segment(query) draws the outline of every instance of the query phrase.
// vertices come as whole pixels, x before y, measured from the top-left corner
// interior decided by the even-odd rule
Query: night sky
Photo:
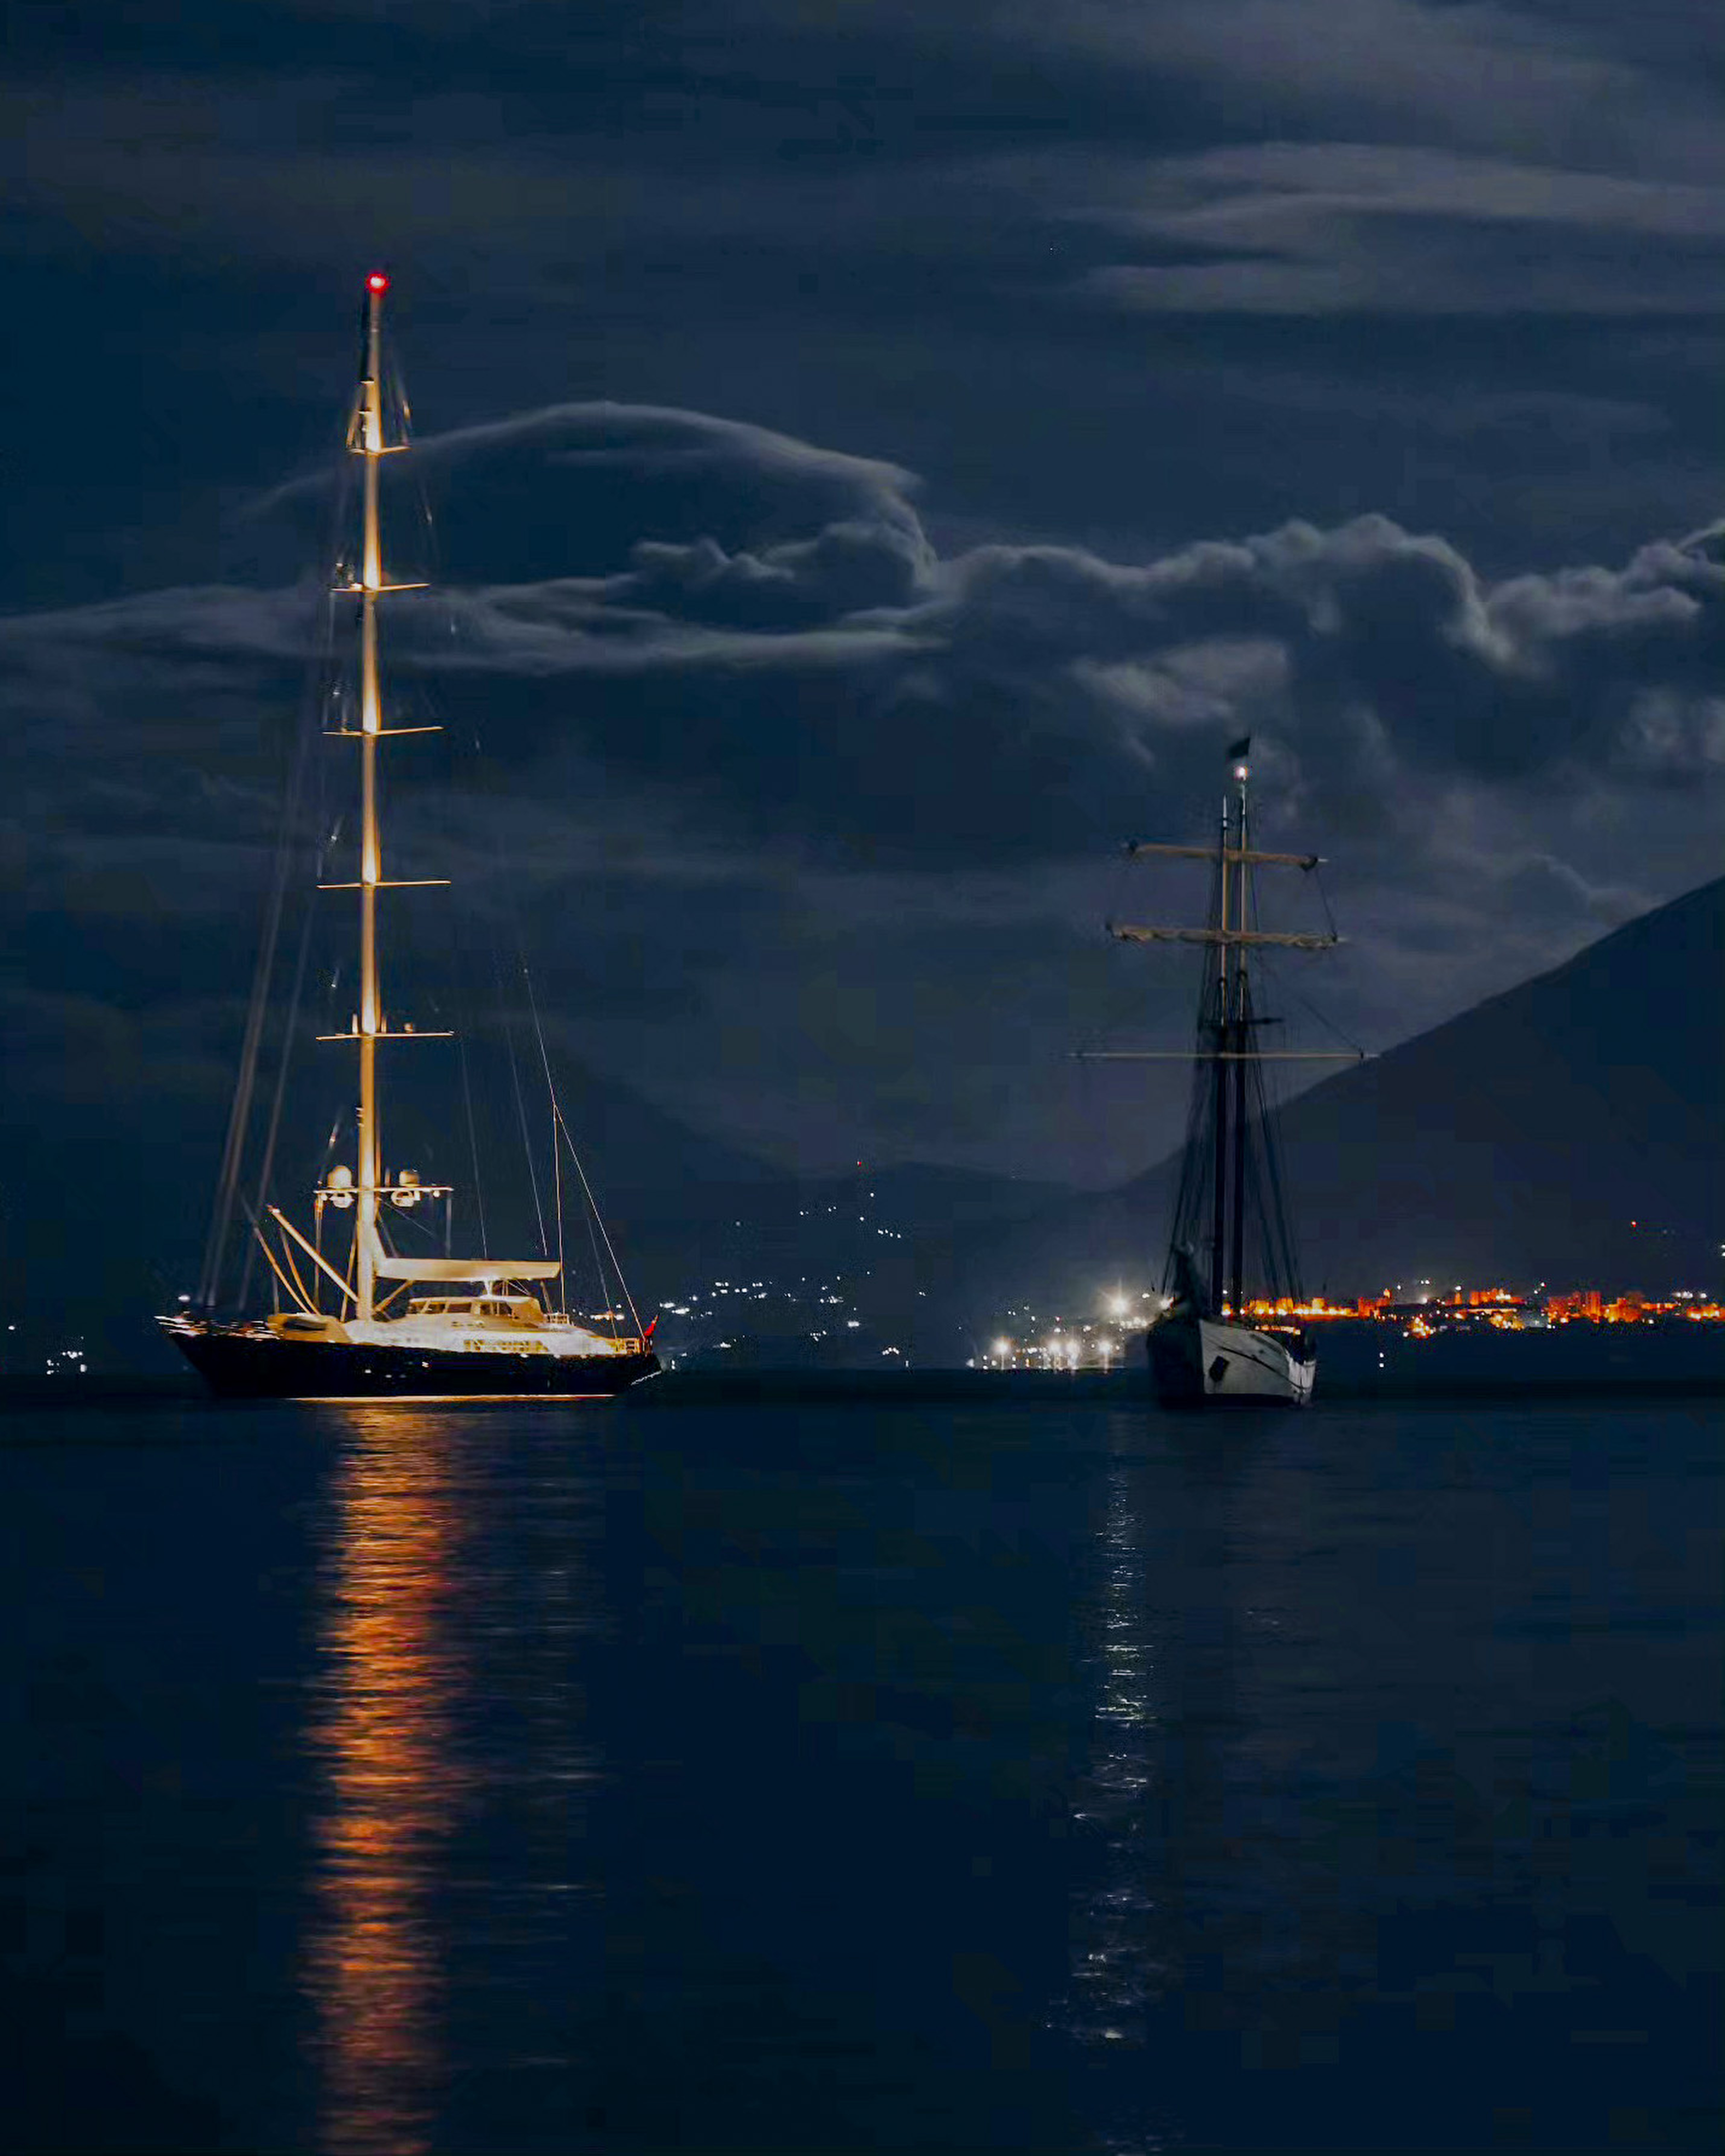
[[[213,1172],[312,616],[305,599],[351,385],[362,275],[384,265],[450,609],[396,631],[401,670],[485,749],[482,791],[435,758],[398,783],[404,874],[453,875],[480,911],[515,896],[557,1046],[711,1134],[803,1170],[915,1158],[1099,1184],[1138,1170],[1178,1134],[1178,1085],[1074,1065],[1075,1048],[1181,1039],[1191,983],[1177,963],[1105,940],[1104,918],[1189,919],[1203,895],[1172,872],[1122,870],[1122,840],[1208,834],[1226,741],[1252,732],[1268,833],[1322,850],[1347,952],[1299,983],[1353,1037],[1387,1047],[1717,873],[1725,735],[1725,570],[1697,543],[1725,502],[1725,14],[1710,0],[1442,5],[1396,0],[1076,0],[1070,6],[732,0],[708,8],[315,0],[70,8],[18,0],[4,91],[8,337],[0,676],[10,777],[0,811],[8,1121],[58,1143],[126,1106],[202,1180]]]

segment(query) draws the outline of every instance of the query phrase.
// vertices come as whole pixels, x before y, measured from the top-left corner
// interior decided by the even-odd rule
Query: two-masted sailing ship
[[[379,791],[380,755],[393,736],[431,730],[391,723],[381,678],[379,619],[393,593],[424,588],[392,582],[384,567],[378,477],[382,459],[407,448],[406,439],[387,439],[381,326],[388,279],[376,272],[366,280],[360,377],[346,447],[360,465],[362,521],[356,573],[335,588],[357,615],[357,709],[342,713],[334,729],[358,763],[357,874],[351,882],[324,886],[357,900],[357,1006],[345,1032],[321,1037],[357,1059],[357,1096],[350,1128],[356,1158],[328,1164],[313,1192],[311,1234],[272,1204],[254,1214],[250,1227],[275,1286],[275,1307],[266,1316],[219,1318],[214,1306],[221,1243],[241,1149],[250,1072],[237,1091],[213,1248],[198,1303],[160,1319],[165,1331],[218,1394],[316,1399],[417,1397],[591,1399],[614,1396],[659,1367],[619,1272],[612,1307],[585,1323],[569,1313],[562,1255],[504,1258],[399,1254],[389,1228],[452,1200],[453,1189],[408,1168],[385,1172],[382,1116],[383,1068],[397,1044],[443,1037],[395,1020],[383,998],[380,897],[406,886],[386,875]],[[553,1105],[553,1145],[567,1138]]]
[[[1129,856],[1204,860],[1211,865],[1211,906],[1204,927],[1108,926],[1122,942],[1199,945],[1204,953],[1194,1050],[1126,1053],[1127,1060],[1192,1060],[1195,1065],[1163,1291],[1164,1306],[1146,1336],[1154,1390],[1167,1405],[1307,1404],[1316,1380],[1316,1352],[1296,1316],[1301,1299],[1296,1252],[1278,1163],[1274,1119],[1266,1100],[1264,1065],[1284,1060],[1358,1060],[1358,1051],[1286,1050],[1266,1044],[1266,1033],[1282,1021],[1260,1007],[1255,956],[1265,950],[1327,951],[1340,940],[1332,930],[1303,933],[1266,928],[1259,921],[1255,879],[1259,869],[1314,871],[1319,856],[1264,850],[1252,844],[1249,798],[1250,737],[1230,746],[1230,791],[1224,793],[1214,844],[1133,842]]]

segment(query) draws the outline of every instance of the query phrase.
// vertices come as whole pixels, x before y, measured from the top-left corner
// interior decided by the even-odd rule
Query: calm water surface
[[[1721,1692],[1719,1430],[1709,1407],[1349,1409],[1234,1425],[1111,1409],[651,1406],[608,1409],[82,1408],[2,1424],[6,1776],[0,1817],[8,2146],[40,2151],[542,2152],[1714,2148],[1720,2137]]]

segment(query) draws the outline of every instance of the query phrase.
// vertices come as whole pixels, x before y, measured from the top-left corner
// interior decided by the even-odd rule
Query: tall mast
[[[360,870],[361,960],[358,1057],[356,1317],[367,1322],[374,1316],[380,1145],[377,1080],[377,1043],[380,1019],[377,932],[377,894],[382,875],[377,783],[378,737],[382,730],[378,675],[377,607],[382,584],[379,505],[379,460],[385,452],[382,405],[381,317],[388,278],[375,271],[368,277],[363,358],[350,447],[363,459],[363,534],[360,577],[362,819]]]
[[[1244,1235],[1248,1141],[1247,1115],[1249,1052],[1253,1047],[1248,981],[1247,946],[1240,944],[1236,950],[1235,983],[1236,1059],[1231,1066],[1234,1081],[1234,1142],[1230,1308],[1237,1322],[1244,1310]],[[1238,840],[1236,924],[1242,932],[1247,930],[1248,856],[1250,847],[1247,791],[1249,767],[1243,759],[1234,768],[1238,787],[1236,818]]]
[[[1196,1050],[1082,1050],[1078,1060],[1137,1061],[1191,1060],[1196,1064],[1193,1112],[1178,1196],[1168,1283],[1178,1284],[1177,1256],[1186,1252],[1194,1265],[1208,1231],[1210,1260],[1207,1284],[1213,1315],[1228,1306],[1237,1319],[1245,1307],[1246,1180],[1253,1147],[1249,1118],[1254,1085],[1245,1066],[1271,1061],[1364,1060],[1363,1051],[1281,1050],[1260,1046],[1257,1030],[1265,1023],[1252,1010],[1250,952],[1260,947],[1315,952],[1332,949],[1340,940],[1332,927],[1321,933],[1275,932],[1255,925],[1252,872],[1260,866],[1312,871],[1321,866],[1320,856],[1258,849],[1251,844],[1248,796],[1250,736],[1229,746],[1232,792],[1223,794],[1218,840],[1210,844],[1133,840],[1126,849],[1128,858],[1163,857],[1212,861],[1216,872],[1210,917],[1204,927],[1108,922],[1108,933],[1117,940],[1139,943],[1182,942],[1216,950],[1216,972],[1204,973]],[[1258,1140],[1267,1175],[1271,1173],[1268,1123]]]
[[[319,1037],[357,1042],[359,1065],[357,1116],[357,1174],[350,1189],[355,1205],[352,1296],[356,1319],[370,1320],[377,1315],[376,1286],[381,1245],[377,1227],[380,1199],[388,1198],[406,1209],[425,1197],[449,1195],[445,1186],[422,1184],[414,1175],[404,1175],[398,1186],[386,1186],[382,1172],[377,1052],[380,1042],[402,1038],[449,1038],[448,1034],[416,1034],[412,1024],[393,1033],[384,1022],[379,977],[377,911],[378,892],[444,880],[386,878],[382,867],[377,778],[379,743],[386,737],[436,732],[436,726],[386,726],[382,721],[379,676],[377,603],[383,595],[424,588],[413,583],[388,583],[383,571],[379,496],[379,459],[408,447],[405,441],[385,441],[380,345],[382,300],[390,280],[377,271],[367,276],[360,377],[347,439],[347,449],[363,459],[362,551],[357,577],[336,589],[357,598],[360,609],[360,723],[332,730],[358,742],[361,758],[360,854],[358,881],[323,885],[326,890],[357,890],[360,901],[360,1006],[348,1033]],[[319,1204],[332,1197],[345,1208],[351,1186],[331,1182],[318,1192]]]
[[[1220,1312],[1225,1282],[1225,1199],[1229,1151],[1229,1074],[1230,968],[1230,805],[1225,793],[1222,803],[1218,853],[1220,896],[1219,959],[1214,1049],[1214,1184],[1212,1203],[1211,1301],[1213,1309]]]

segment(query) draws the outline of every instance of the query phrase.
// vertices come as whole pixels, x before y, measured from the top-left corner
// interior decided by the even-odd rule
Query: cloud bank
[[[1045,1168],[1096,1180],[1148,1156],[1164,1133],[1135,1101],[1075,1107],[1062,1059],[1111,1029],[1178,1022],[1186,982],[1120,968],[1098,931],[1122,899],[1107,863],[1130,835],[1197,836],[1208,828],[1224,741],[1255,735],[1268,822],[1335,858],[1335,890],[1358,944],[1341,978],[1342,1016],[1382,1043],[1565,955],[1594,932],[1712,873],[1725,753],[1725,566],[1709,542],[1651,543],[1625,562],[1486,579],[1451,543],[1376,516],[1197,542],[1142,562],[1053,544],[936,547],[906,471],[691,411],[566,403],[425,442],[423,462],[447,499],[446,549],[465,571],[488,535],[514,529],[547,572],[533,580],[458,581],[434,603],[402,602],[391,642],[403,690],[444,714],[454,747],[483,742],[482,791],[436,763],[402,775],[395,806],[403,845],[452,856],[479,901],[506,880],[549,921],[541,957],[609,1068],[693,1116],[818,1165],[869,1148],[1009,1165],[1034,1149]],[[32,1039],[72,931],[101,997],[134,1015],[243,992],[245,931],[263,878],[313,608],[304,593],[200,588],[0,622],[0,696],[24,777],[0,818],[0,861],[33,969]],[[203,990],[187,995],[184,939],[208,932]],[[1192,894],[1131,890],[1130,907],[1183,911]]]

